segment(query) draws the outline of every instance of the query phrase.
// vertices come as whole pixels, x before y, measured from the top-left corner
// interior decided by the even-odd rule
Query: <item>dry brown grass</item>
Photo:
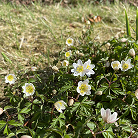
[[[59,57],[55,57],[56,53],[64,47],[66,38],[71,37],[75,40],[77,46],[77,41],[78,37],[82,35],[82,30],[86,29],[86,25],[82,20],[83,16],[87,17],[89,14],[98,15],[102,16],[102,22],[93,25],[93,32],[91,36],[92,40],[97,36],[101,37],[100,38],[100,42],[105,41],[115,36],[118,32],[125,31],[125,27],[124,6],[118,4],[105,6],[101,5],[95,6],[91,5],[87,5],[83,6],[79,5],[75,8],[64,8],[57,4],[58,5],[43,6],[43,7],[38,4],[28,7],[12,5],[0,4],[0,11],[1,19],[0,31],[1,29],[0,38],[0,51],[4,53],[8,59],[5,60],[3,55],[0,53],[0,74],[5,75],[11,72],[21,70],[21,69],[26,70],[32,66],[36,66],[42,69],[50,62],[49,64],[52,64],[52,60]],[[135,27],[135,7],[129,7],[129,5],[125,5],[128,13],[129,19],[131,26]],[[122,36],[125,34],[119,34]],[[11,61],[12,63],[8,62]],[[50,61],[47,60],[50,59]]]

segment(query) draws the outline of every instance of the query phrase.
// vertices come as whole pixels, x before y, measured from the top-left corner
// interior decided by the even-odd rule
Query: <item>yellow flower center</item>
[[[63,62],[63,66],[66,66],[67,65],[65,61]]]
[[[80,93],[84,94],[84,92],[86,92],[88,90],[88,86],[86,84],[82,84],[79,88],[80,89]]]
[[[71,41],[73,40],[69,39],[67,40],[68,44],[71,44],[73,42]]]
[[[32,93],[34,90],[33,86],[30,85],[26,87],[26,92],[28,93]]]
[[[88,64],[86,68],[87,69],[91,70],[90,66]]]
[[[66,57],[68,57],[70,56],[70,52],[66,52],[65,56],[66,54]]]
[[[124,70],[128,69],[129,66],[126,62],[125,65],[124,63],[122,67],[123,69]]]
[[[80,65],[78,66],[76,71],[80,73],[81,72],[83,71],[83,66]]]
[[[58,102],[60,105],[61,107],[62,103],[62,102]]]
[[[13,81],[14,78],[13,75],[9,75],[7,78],[8,81]]]
[[[113,69],[114,68],[119,66],[119,63],[114,63],[113,65]]]

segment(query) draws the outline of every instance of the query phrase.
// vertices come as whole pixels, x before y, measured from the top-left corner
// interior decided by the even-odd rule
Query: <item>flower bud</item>
[[[55,95],[57,92],[55,89],[51,91],[53,92],[52,93]]]
[[[85,22],[87,23],[85,24],[90,25],[90,21],[89,20]]]
[[[135,56],[135,50],[133,48],[129,50],[129,54],[132,56]]]
[[[122,42],[126,42],[128,40],[125,38],[123,38],[119,41]]]
[[[68,102],[68,105],[71,106],[73,105],[74,101],[74,99],[70,99]]]
[[[3,109],[1,107],[0,110],[0,116],[3,112]]]
[[[109,43],[107,43],[107,46],[111,46],[111,44]]]
[[[58,72],[59,71],[57,67],[55,66],[53,66],[52,69],[56,72]]]
[[[135,92],[135,95],[138,100],[138,88]]]
[[[102,91],[98,91],[97,90],[96,95],[102,95]]]
[[[105,64],[105,67],[109,67],[110,66],[110,62],[108,60]]]
[[[22,138],[32,138],[32,137],[27,135],[23,135],[23,136],[20,137]]]

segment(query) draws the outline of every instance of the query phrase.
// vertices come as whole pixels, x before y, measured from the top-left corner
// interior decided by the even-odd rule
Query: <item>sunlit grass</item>
[[[65,41],[67,37],[72,37],[75,41],[75,39],[82,35],[82,30],[85,29],[86,25],[82,20],[82,16],[83,17],[87,18],[89,14],[93,14],[95,16],[100,15],[102,18],[102,22],[93,25],[93,32],[91,35],[92,41],[96,36],[100,36],[100,40],[97,40],[102,42],[109,39],[114,36],[119,32],[121,36],[125,35],[120,31],[125,31],[125,20],[124,5],[120,4],[110,5],[99,5],[95,6],[91,5],[83,5],[85,6],[79,5],[74,8],[67,7],[65,8],[59,5],[59,4],[47,6],[47,5],[42,6],[39,4],[33,4],[30,8],[22,5],[7,4],[1,3],[0,6],[0,11],[1,21],[0,46],[1,44],[0,50],[13,62],[10,63],[4,59],[3,55],[0,55],[0,59],[1,61],[0,65],[1,69],[1,73],[0,74],[4,74],[8,73],[7,70],[27,69],[34,65],[39,68],[43,68],[46,64],[50,65],[55,57],[55,54],[65,46]],[[125,5],[126,11],[127,11],[129,20],[131,24],[130,26],[135,26],[135,7],[129,7],[129,5]],[[76,40],[76,46],[77,44],[77,38]],[[134,35],[132,31],[132,36]]]

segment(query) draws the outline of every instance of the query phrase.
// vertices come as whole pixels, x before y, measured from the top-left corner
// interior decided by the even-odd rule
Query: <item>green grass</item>
[[[87,28],[88,26],[82,21],[82,17],[87,18],[89,14],[93,14],[95,16],[100,15],[102,18],[102,22],[93,25],[93,32],[91,36],[92,41],[96,36],[100,36],[100,42],[105,41],[115,36],[118,32],[125,31],[125,18],[124,5],[119,4],[111,5],[100,5],[96,6],[90,5],[79,5],[74,8],[67,7],[65,8],[59,5],[59,4],[47,6],[48,5],[42,6],[39,4],[34,4],[28,7],[21,5],[8,4],[0,3],[0,10],[1,29],[0,38],[0,51],[3,52],[0,56],[0,66],[2,70],[1,75],[4,70],[6,74],[7,70],[14,70],[16,71],[21,69],[26,70],[32,66],[36,66],[42,69],[46,64],[50,65],[55,57],[56,53],[60,50],[65,46],[65,41],[69,36],[73,38],[76,42],[75,43],[77,46],[77,38],[82,36],[82,30]],[[128,19],[130,23],[130,28],[133,27],[135,28],[135,15],[136,11],[134,7],[129,7],[129,5],[125,5],[126,12],[128,13]],[[13,63],[10,63],[3,58],[3,53],[9,60]],[[131,30],[132,36],[136,35]],[[124,36],[124,33],[119,35]],[[72,24],[75,28],[71,27]]]

